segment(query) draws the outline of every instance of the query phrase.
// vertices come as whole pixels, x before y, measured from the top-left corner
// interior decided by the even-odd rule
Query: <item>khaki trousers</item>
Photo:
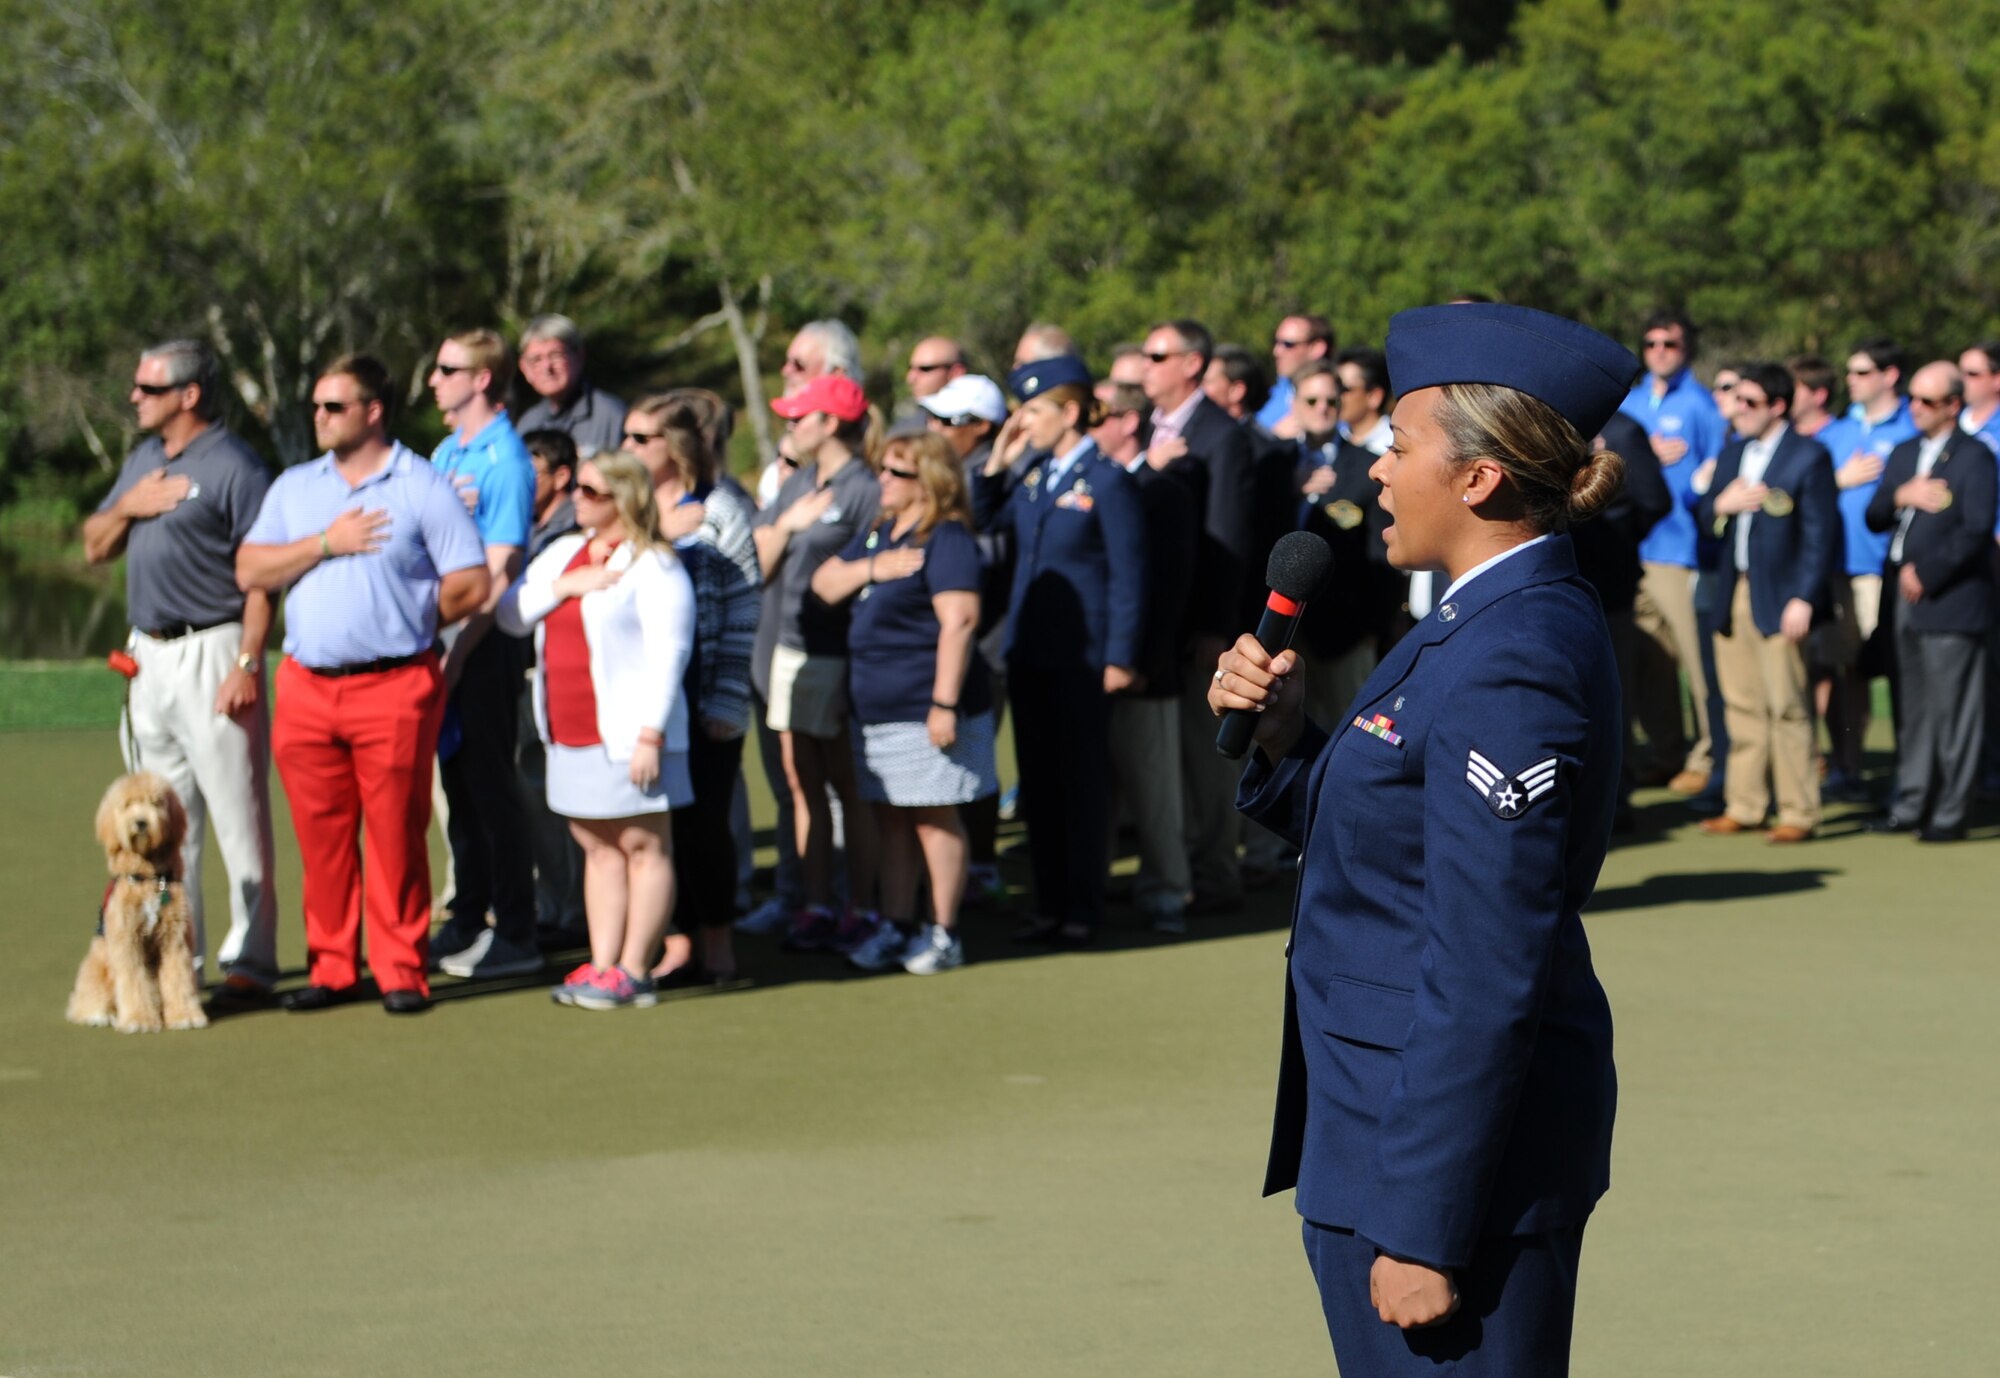
[[[1191,885],[1185,846],[1179,720],[1182,706],[1179,697],[1143,698],[1115,695],[1110,709],[1109,742],[1114,801],[1111,817],[1114,831],[1120,812],[1133,823],[1140,866],[1133,887],[1133,908],[1149,916],[1183,911]]]
[[[1749,828],[1763,825],[1775,791],[1778,825],[1815,829],[1821,818],[1819,783],[1814,751],[1814,714],[1803,648],[1780,635],[1762,636],[1752,618],[1748,576],[1739,576],[1732,601],[1731,634],[1715,637],[1715,664],[1725,707],[1730,746],[1724,785],[1726,816]]]
[[[1646,562],[1634,606],[1635,627],[1641,634],[1637,649],[1635,671],[1626,687],[1628,714],[1647,736],[1652,772],[1680,769],[1709,775],[1713,767],[1706,684],[1701,661],[1701,644],[1693,597],[1694,570],[1676,565]],[[1688,745],[1682,707],[1679,674],[1685,674],[1695,725],[1695,739]]]

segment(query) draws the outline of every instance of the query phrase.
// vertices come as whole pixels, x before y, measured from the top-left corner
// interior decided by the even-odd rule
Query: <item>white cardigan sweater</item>
[[[694,643],[695,617],[693,585],[682,563],[667,550],[655,549],[637,558],[629,542],[612,553],[608,567],[624,572],[614,585],[584,595],[580,600],[599,734],[611,760],[630,760],[642,729],[652,726],[663,733],[662,753],[686,753],[689,725],[682,684]],[[533,631],[537,656],[532,698],[537,727],[544,742],[550,741],[547,713],[543,620],[561,604],[552,587],[589,535],[585,532],[559,537],[530,563],[522,577],[507,589],[496,610],[497,625],[511,635],[524,636]]]

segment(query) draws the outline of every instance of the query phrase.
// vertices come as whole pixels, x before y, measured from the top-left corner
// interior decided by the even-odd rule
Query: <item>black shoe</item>
[[[398,989],[385,992],[382,997],[382,1005],[386,1012],[400,1015],[421,1013],[430,1010],[432,1003],[428,996],[414,989]]]
[[[1900,834],[1918,831],[1918,824],[1899,818],[1893,814],[1885,814],[1867,821],[1866,828],[1868,832],[1883,834]]]
[[[1967,835],[1965,827],[1943,828],[1927,827],[1917,830],[1917,841],[1928,843],[1950,842],[1963,841]]]
[[[351,990],[339,990],[317,985],[308,986],[288,992],[279,997],[279,1005],[288,1012],[309,1012],[323,1010],[345,1002],[351,998]]]

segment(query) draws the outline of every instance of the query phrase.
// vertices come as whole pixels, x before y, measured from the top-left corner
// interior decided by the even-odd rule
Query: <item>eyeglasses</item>
[[[1666,349],[1678,351],[1684,350],[1685,346],[1684,341],[1678,337],[1647,337],[1644,341],[1644,346],[1649,349]]]
[[[597,500],[610,500],[612,495],[607,491],[579,481],[575,486],[574,491],[577,496]]]
[[[450,377],[462,372],[470,372],[470,366],[464,365],[451,365],[439,362],[434,365],[434,372],[445,377]]]
[[[881,471],[882,478],[892,478],[909,481],[913,481],[919,478],[919,474],[915,471],[908,471],[885,466]]]
[[[1272,340],[1273,349],[1295,349],[1302,348],[1314,342],[1310,339],[1290,340],[1280,336],[1274,336]]]
[[[1157,352],[1153,351],[1142,351],[1142,356],[1154,364],[1164,363],[1171,358],[1189,353],[1187,349]]]
[[[932,363],[919,363],[912,361],[909,366],[910,372],[931,373],[949,369],[958,365],[959,361],[955,360],[946,362]]]
[[[133,386],[138,391],[148,396],[157,397],[181,391],[190,384],[168,384],[158,385],[139,383],[135,382]]]
[[[339,415],[354,407],[364,405],[364,400],[360,399],[352,401],[322,401],[314,398],[311,405],[315,413],[324,411],[331,415]]]
[[[1935,409],[1940,409],[1956,404],[1961,401],[1960,397],[1949,395],[1935,398],[1923,396],[1912,392],[1908,398],[1909,402],[1914,405],[1921,405]]]
[[[663,438],[663,432],[647,433],[632,432],[628,430],[622,433],[622,440],[628,444],[643,445]]]

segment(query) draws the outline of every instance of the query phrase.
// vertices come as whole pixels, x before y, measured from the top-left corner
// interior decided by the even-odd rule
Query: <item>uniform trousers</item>
[[[1725,815],[1746,827],[1762,826],[1775,792],[1778,825],[1814,829],[1820,824],[1821,806],[1814,740],[1815,716],[1803,648],[1780,634],[1763,636],[1752,621],[1750,579],[1740,573],[1733,594],[1730,634],[1715,637],[1713,653],[1726,711],[1730,747],[1725,784]]]
[[[289,799],[302,862],[304,913],[312,984],[341,990],[357,982],[364,914],[369,964],[382,991],[410,989],[426,993],[430,918],[430,871],[426,836],[430,815],[429,785],[444,705],[442,678],[434,655],[409,666],[343,677],[317,676],[288,657],[279,668],[273,746],[278,770]],[[366,866],[361,865],[360,831],[366,824]]]
[[[1027,824],[1037,913],[1044,918],[1098,928],[1104,915],[1108,805],[1110,697],[1103,692],[1102,671],[1090,667],[1056,668],[1025,664],[1017,660],[1010,663],[1008,680],[1015,716],[1015,740],[1021,783],[1020,806]]]
[[[1140,864],[1133,887],[1133,907],[1146,914],[1180,913],[1186,906],[1190,882],[1184,832],[1179,732],[1179,697],[1137,697],[1122,695],[1112,698],[1109,721],[1109,764],[1119,811],[1133,825]]]
[[[1653,772],[1684,770],[1706,775],[1714,769],[1706,684],[1702,670],[1701,639],[1694,607],[1694,570],[1682,566],[1645,562],[1634,609],[1635,626],[1642,635],[1627,708],[1647,736]],[[1680,676],[1685,674],[1695,722],[1695,739],[1688,741],[1682,707]]]
[[[690,714],[694,721],[689,732],[688,766],[693,792],[693,805],[671,811],[673,855],[677,884],[673,929],[684,933],[699,927],[727,927],[736,917],[736,854],[731,831],[731,820],[744,743],[742,736],[717,741],[701,729],[698,709]]]
[[[1189,856],[1192,887],[1197,898],[1231,903],[1240,900],[1243,886],[1237,857],[1243,821],[1234,804],[1242,763],[1222,757],[1214,748],[1219,723],[1206,699],[1216,667],[1213,662],[1202,664],[1189,660],[1183,664],[1180,723],[1184,808],[1185,846]]]
[[[168,641],[137,633],[132,652],[140,668],[131,685],[129,724],[120,726],[126,768],[160,773],[181,797],[188,821],[182,853],[183,874],[194,927],[192,948],[198,970],[206,952],[202,876],[206,824],[212,820],[230,883],[230,927],[218,953],[218,965],[268,985],[277,978],[274,849],[269,793],[270,745],[268,687],[260,673],[257,703],[238,716],[217,715],[213,705],[221,684],[236,667],[242,632],[241,622],[231,622]]]
[[[1453,1375],[1457,1378],[1560,1378],[1568,1372],[1583,1223],[1527,1236],[1497,1237],[1482,1241],[1469,1267],[1452,1272],[1460,1298],[1460,1310],[1439,1325],[1407,1330],[1382,1320],[1370,1300],[1369,1279],[1377,1254],[1374,1244],[1350,1231],[1303,1221],[1304,1243],[1316,1280],[1342,1378],[1390,1378],[1394,1375]]]
[[[521,947],[533,947],[536,911],[532,836],[519,796],[516,761],[522,642],[493,630],[468,655],[449,703],[457,711],[461,734],[459,749],[440,763],[440,776],[449,805],[446,832],[453,858],[455,885],[454,920],[476,933],[489,909],[494,917],[495,936]]]
[[[1897,754],[1896,786],[1890,812],[1897,819],[1942,830],[1963,828],[1977,788],[1983,743],[1986,669],[1984,636],[1920,631],[1910,627],[1906,608],[1895,622],[1896,659],[1900,693],[1896,726]]]

